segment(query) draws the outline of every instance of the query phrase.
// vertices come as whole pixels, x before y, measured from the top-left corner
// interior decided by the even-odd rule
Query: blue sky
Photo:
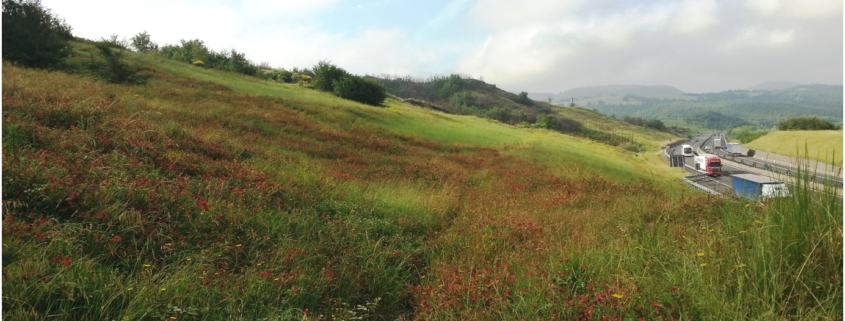
[[[447,0],[425,1],[395,0],[350,1],[340,0],[248,0],[244,1],[142,0],[42,0],[42,4],[72,26],[74,35],[95,40],[115,34],[127,38],[146,30],[157,44],[177,44],[180,39],[201,39],[214,51],[234,49],[246,53],[248,59],[282,68],[309,68],[324,58],[356,74],[410,75],[418,78],[453,73],[468,74],[511,91],[559,92],[578,87],[609,84],[670,85],[688,92],[709,92],[747,88],[766,81],[791,81],[801,83],[843,84],[843,6],[841,0],[675,0],[671,1],[575,0],[562,1],[548,0]]]

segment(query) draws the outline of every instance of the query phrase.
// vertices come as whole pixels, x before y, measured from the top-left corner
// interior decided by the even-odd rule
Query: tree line
[[[151,35],[145,31],[137,34],[129,40],[120,40],[116,35],[97,41],[74,38],[72,28],[64,21],[42,6],[40,0],[2,0],[2,56],[4,60],[26,67],[56,69],[91,74],[107,82],[118,83],[143,84],[148,77],[140,73],[143,69],[127,63],[122,59],[125,51],[131,48],[138,53],[158,55],[198,67],[227,71],[279,82],[294,83],[333,93],[342,98],[372,105],[381,105],[386,97],[386,91],[378,82],[351,74],[327,61],[321,61],[310,70],[295,68],[291,71],[271,68],[265,63],[257,65],[248,59],[245,54],[234,49],[219,52],[209,49],[201,39],[181,40],[179,44],[171,44],[160,46],[151,40]],[[71,54],[71,44],[73,40],[93,43],[99,53],[99,57],[78,65],[67,63],[66,58]]]

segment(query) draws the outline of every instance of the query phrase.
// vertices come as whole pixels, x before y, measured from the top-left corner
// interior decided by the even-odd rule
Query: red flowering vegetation
[[[597,245],[596,227],[613,218],[598,214],[606,207],[625,202],[621,194],[653,188],[650,184],[612,182],[600,178],[566,179],[518,156],[489,148],[448,145],[394,132],[358,121],[361,115],[293,101],[238,94],[219,86],[155,72],[150,87],[126,89],[61,75],[60,85],[46,86],[33,83],[34,76],[6,78],[5,72],[29,73],[12,66],[4,69],[3,150],[4,251],[9,247],[10,266],[17,267],[28,256],[40,257],[45,269],[22,283],[49,276],[51,269],[82,266],[81,261],[123,281],[122,295],[132,299],[127,283],[158,291],[153,303],[141,310],[171,309],[169,299],[190,296],[190,303],[216,312],[212,318],[224,319],[237,312],[245,318],[262,318],[277,312],[309,309],[311,316],[328,315],[344,303],[352,309],[375,302],[369,315],[392,320],[416,312],[418,318],[448,319],[452,314],[506,318],[522,303],[516,297],[547,291],[565,305],[565,298],[552,283],[553,273],[531,265],[582,244]],[[402,186],[421,193],[411,204],[394,208],[366,194],[369,187]],[[15,307],[34,306],[46,315],[76,310],[73,301],[62,307],[45,304],[41,297],[11,290]],[[188,280],[178,288],[162,285],[178,276]],[[597,306],[615,308],[605,296]],[[107,315],[101,319],[133,318],[126,315]],[[114,314],[128,307],[117,301]],[[11,289],[24,289],[28,284],[12,284]],[[244,313],[242,302],[252,302]]]

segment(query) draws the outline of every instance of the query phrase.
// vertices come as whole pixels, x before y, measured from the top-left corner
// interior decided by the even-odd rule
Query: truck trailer
[[[702,153],[694,157],[694,161],[696,170],[701,170],[705,171],[708,176],[712,176],[714,177],[722,175],[721,166],[721,161],[719,157],[715,155]]]
[[[776,197],[786,197],[790,195],[785,183],[775,180],[771,178],[755,174],[736,174],[731,176],[731,179],[735,194],[744,197],[754,200],[764,200]]]
[[[727,155],[734,156],[742,156],[741,147],[741,143],[727,143],[726,150]]]
[[[713,140],[713,148],[716,149],[723,149],[726,147],[725,144],[725,137],[723,136],[716,136]]]

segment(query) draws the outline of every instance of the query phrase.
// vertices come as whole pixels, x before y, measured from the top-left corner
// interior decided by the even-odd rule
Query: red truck
[[[720,158],[718,156],[709,154],[701,154],[694,157],[695,167],[698,170],[702,170],[706,172],[708,176],[712,176],[714,177],[722,175]]]

